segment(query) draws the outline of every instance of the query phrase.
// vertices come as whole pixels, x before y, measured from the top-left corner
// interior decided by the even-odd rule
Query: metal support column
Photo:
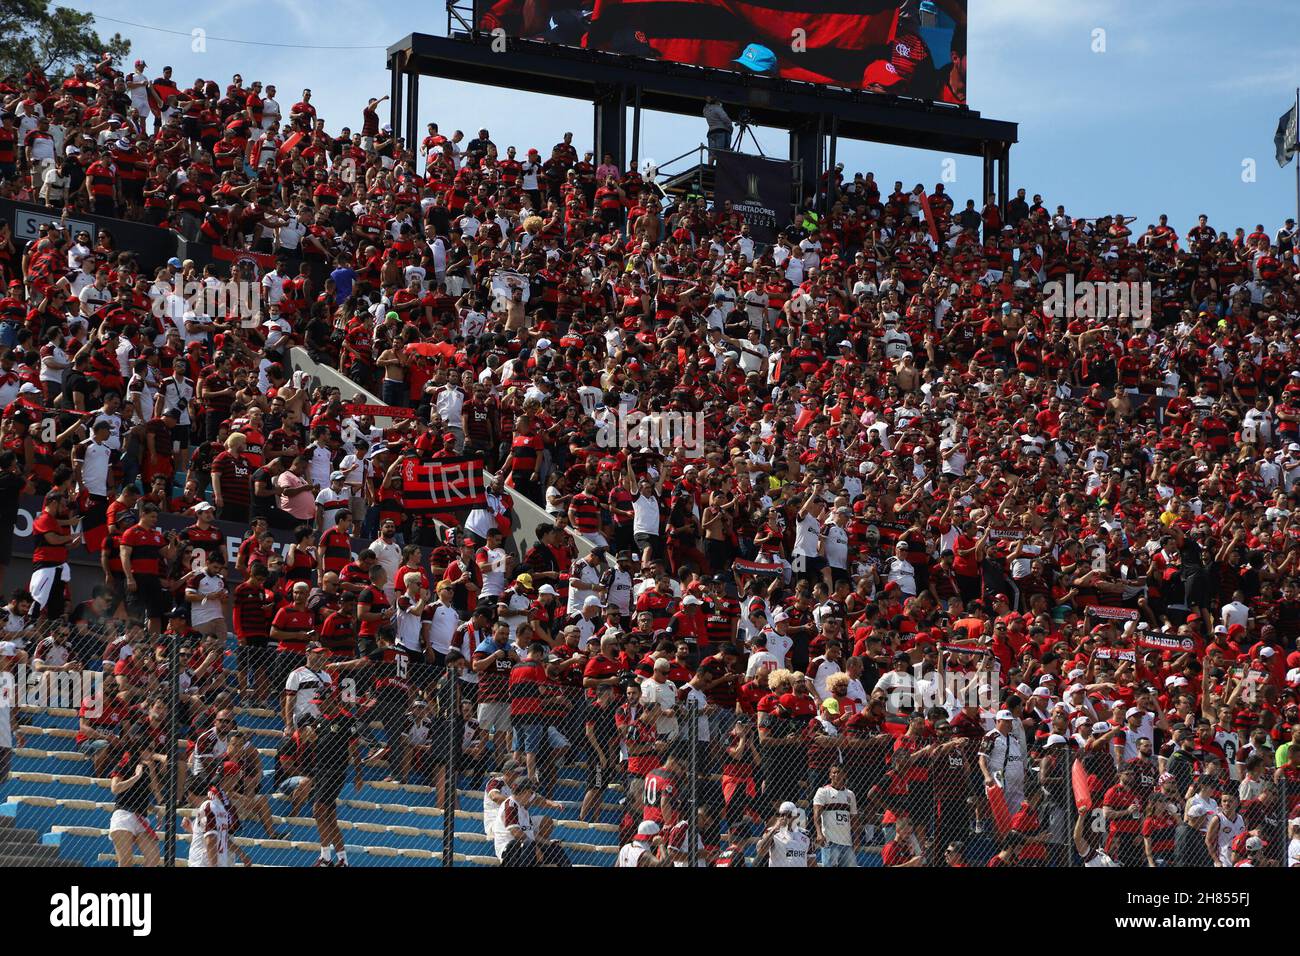
[[[1011,144],[1005,142],[1001,147],[1001,154],[998,166],[998,200],[999,208],[1005,220],[1005,217],[1010,196],[1010,171],[1009,173]]]
[[[403,118],[402,104],[403,98],[403,92],[401,80],[402,71],[401,67],[403,54],[398,54],[389,61],[390,79],[390,125],[395,132],[402,128]]]
[[[627,157],[626,115],[627,99],[627,88],[621,85],[601,88],[593,105],[595,114],[594,135],[594,148],[601,161],[606,153],[613,155],[615,165],[624,168]]]
[[[407,83],[406,104],[407,116],[404,136],[407,148],[414,151],[421,140],[419,125],[419,91],[420,75],[412,70],[407,76]],[[394,126],[394,135],[398,129]]]
[[[790,160],[798,164],[803,200],[816,195],[820,168],[821,117],[815,122],[811,119],[803,126],[791,130],[789,135],[790,143]]]
[[[641,89],[638,85],[634,90],[633,104],[632,106],[633,112],[631,149],[629,166],[634,167],[640,162],[639,148],[640,144],[640,134],[642,113],[641,104]],[[596,156],[598,163],[604,158]]]
[[[982,207],[995,192],[997,154],[995,144],[985,143],[983,155],[983,180],[982,191],[977,203],[977,207]]]
[[[826,165],[827,175],[827,181],[824,205],[824,211],[829,213],[836,198],[836,185],[835,170],[837,150],[838,128],[838,118],[837,114],[832,113],[830,117],[829,142],[828,156]]]

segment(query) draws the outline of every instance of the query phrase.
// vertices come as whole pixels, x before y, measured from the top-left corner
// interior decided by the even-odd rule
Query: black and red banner
[[[481,458],[455,457],[423,462],[412,459],[405,460],[402,470],[403,507],[408,510],[426,512],[448,512],[466,508],[480,507],[486,505],[486,489],[484,479],[484,463]]]
[[[742,575],[768,579],[780,577],[784,574],[783,564],[776,562],[763,562],[738,559],[733,562],[733,572]]]
[[[350,403],[344,405],[344,411],[349,416],[366,416],[374,418],[383,417],[398,419],[409,419],[415,417],[415,409],[399,406],[360,404]]]

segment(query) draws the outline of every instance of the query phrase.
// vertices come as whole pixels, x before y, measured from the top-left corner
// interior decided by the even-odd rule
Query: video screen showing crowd
[[[966,106],[967,0],[830,0],[798,6],[779,0],[481,0],[477,20],[481,31],[503,30],[511,36],[647,58],[904,96]]]

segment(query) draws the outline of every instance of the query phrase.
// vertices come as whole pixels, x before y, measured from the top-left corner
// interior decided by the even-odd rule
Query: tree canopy
[[[88,65],[99,62],[106,51],[117,61],[129,55],[131,43],[116,32],[108,39],[101,38],[94,27],[95,15],[52,4],[46,0],[0,0],[0,64],[0,76],[25,74],[32,66],[37,66],[50,75],[70,72],[72,65],[80,62]]]

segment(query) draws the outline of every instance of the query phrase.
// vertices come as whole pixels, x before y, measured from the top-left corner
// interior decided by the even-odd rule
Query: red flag
[[[299,143],[303,137],[303,132],[295,132],[283,142],[278,151],[279,156],[287,156]]]
[[[1003,788],[995,785],[987,785],[986,792],[992,818],[999,837],[1004,836],[1010,827],[1011,814],[1006,803]]]
[[[1081,760],[1077,759],[1072,764],[1072,787],[1078,812],[1085,812],[1091,809],[1093,804],[1092,789],[1095,778],[1086,771]]]
[[[922,190],[920,193],[920,203],[922,207],[928,228],[932,237],[937,244],[941,242],[938,228],[928,196]]]
[[[407,458],[402,469],[402,502],[405,509],[414,511],[443,512],[464,508],[480,507],[486,505],[486,491],[483,476],[483,460],[479,458],[455,457],[436,459],[427,463]]]

